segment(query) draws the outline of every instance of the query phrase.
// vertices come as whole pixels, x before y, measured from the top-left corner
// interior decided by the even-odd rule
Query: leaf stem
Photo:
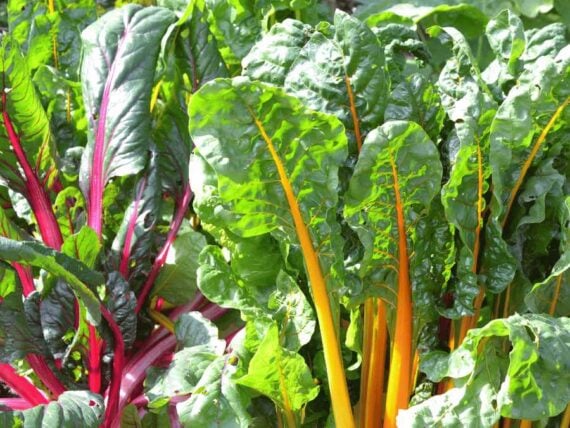
[[[565,272],[561,273],[557,276],[555,288],[553,296],[551,302],[549,310],[549,315],[554,316],[556,309],[557,304],[559,297],[564,273]]]
[[[412,329],[413,321],[412,312],[411,289],[409,275],[409,265],[406,230],[404,215],[404,207],[401,200],[398,177],[395,161],[392,154],[390,154],[396,204],[396,213],[399,239],[398,246],[399,267],[398,272],[398,300],[396,314],[395,338],[392,347],[392,352],[387,391],[386,413],[384,421],[384,428],[392,428],[396,426],[396,417],[398,410],[407,408],[408,404],[411,379]]]

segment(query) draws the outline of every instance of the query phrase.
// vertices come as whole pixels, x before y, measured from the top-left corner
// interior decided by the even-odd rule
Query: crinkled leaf
[[[24,300],[22,295],[18,293],[12,293],[2,299],[0,306],[0,334],[2,345],[0,349],[0,358],[3,362],[8,363],[24,358],[29,354],[47,355],[47,348],[42,333],[42,328],[39,317],[39,296],[36,292]]]
[[[184,348],[174,354],[174,359],[167,369],[154,369],[154,373],[150,373],[145,382],[147,388],[145,395],[149,398],[150,407],[160,407],[167,403],[169,399],[175,396],[192,393],[207,367],[225,352],[225,341],[218,339],[217,328],[199,313],[195,312],[184,315],[178,322],[176,330],[177,338]]]
[[[346,140],[340,122],[331,116],[309,110],[296,99],[286,95],[280,89],[239,78],[232,80],[218,80],[206,85],[192,97],[190,105],[190,132],[199,151],[217,174],[220,200],[215,193],[200,195],[209,198],[211,194],[215,203],[221,202],[228,214],[225,223],[231,231],[246,238],[270,232],[294,244],[297,240],[290,206],[285,196],[280,173],[291,187],[304,223],[310,232],[315,246],[319,247],[319,260],[323,270],[328,273],[329,291],[338,290],[338,280],[342,274],[342,252],[338,225],[335,219],[337,199],[338,167],[346,156]],[[211,212],[214,216],[203,220],[215,222],[215,213]],[[284,170],[281,174],[275,165],[282,165]],[[201,205],[211,201],[196,201]]]
[[[207,247],[200,256],[200,266],[198,272],[198,284],[202,292],[207,298],[223,307],[239,309],[246,320],[254,321],[263,332],[273,320],[278,323],[284,341],[282,346],[295,351],[310,340],[315,328],[315,323],[313,311],[306,297],[292,278],[283,271],[275,271],[269,264],[280,265],[282,261],[274,259],[279,253],[272,254],[268,245],[271,241],[268,236],[238,241],[238,246],[245,246],[245,249],[251,249],[254,253],[242,252],[238,249],[232,253],[232,260],[230,266],[226,262],[220,249],[213,246]],[[255,268],[257,264],[251,266],[246,262],[256,260],[266,268],[269,267],[268,275],[259,275]]]
[[[243,369],[230,361],[237,356],[220,356],[207,367],[193,391],[189,399],[176,405],[177,412],[181,423],[185,426],[208,426],[214,424],[219,427],[246,427],[251,426],[251,418],[247,410],[250,399],[244,388],[236,384],[235,379],[243,374]]]
[[[264,35],[262,39],[254,45],[248,55],[243,59],[242,64],[243,69],[242,73],[254,80],[258,80],[280,86],[284,85],[286,77],[293,63],[297,58],[302,48],[308,41],[313,31],[311,27],[299,21],[290,19],[286,20],[271,27],[270,31]]]
[[[470,330],[463,344],[447,358],[443,355],[433,356],[423,368],[434,381],[446,376],[454,377],[456,387],[441,395],[436,396],[411,409],[400,412],[399,423],[412,427],[430,425],[444,421],[446,426],[492,426],[501,416],[517,419],[536,419],[556,415],[562,411],[570,400],[570,358],[570,318],[553,318],[545,315],[529,314],[494,320],[482,328]],[[512,346],[509,353],[498,338],[508,338]]]
[[[107,288],[108,297],[106,305],[120,329],[124,340],[125,348],[128,349],[132,346],[136,338],[137,326],[137,315],[135,311],[136,299],[134,292],[130,289],[129,285],[121,275],[117,272],[111,272],[108,276],[106,284]]]
[[[315,32],[298,54],[285,79],[285,87],[288,92],[300,98],[311,108],[337,116],[347,128],[355,133],[358,146],[363,141],[361,136],[382,122],[387,95],[388,82],[384,68],[384,53],[377,39],[370,29],[361,22],[345,13],[336,11],[334,21],[334,33],[330,37],[320,32]]]
[[[525,50],[526,42],[523,25],[519,17],[509,10],[505,10],[489,21],[486,30],[486,36],[499,64],[503,67],[502,72],[507,74],[503,77],[495,76],[499,82],[512,78],[518,74],[517,67],[521,56]]]
[[[442,130],[445,117],[445,112],[442,108],[440,98],[434,86],[425,77],[420,74],[413,74],[395,86],[390,95],[385,113],[385,120],[404,120],[413,121],[419,124],[426,132],[435,143],[438,140],[440,131]]]

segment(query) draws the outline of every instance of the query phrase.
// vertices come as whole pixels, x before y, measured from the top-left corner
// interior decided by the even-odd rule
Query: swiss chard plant
[[[570,425],[570,189],[570,86],[569,7],[561,1],[377,1],[362,3],[311,0],[159,0],[155,1],[11,0],[0,6],[0,426],[289,427],[566,427]]]

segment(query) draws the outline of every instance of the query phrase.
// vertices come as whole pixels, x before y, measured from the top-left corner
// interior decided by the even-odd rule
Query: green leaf
[[[470,330],[463,344],[446,359],[444,355],[433,356],[428,365],[421,367],[435,380],[448,376],[455,378],[455,388],[400,413],[398,422],[404,426],[416,427],[442,423],[446,426],[491,426],[501,417],[535,420],[556,415],[563,411],[570,400],[569,375],[570,361],[568,357],[570,349],[570,318],[553,318],[545,315],[529,314],[524,316],[515,315],[505,319],[495,319],[482,328]],[[507,355],[503,343],[503,336],[511,342],[511,350]]]
[[[219,357],[206,368],[189,399],[176,405],[176,409],[181,423],[185,426],[208,426],[212,424],[221,427],[251,427],[251,418],[247,411],[250,399],[247,393],[235,383],[236,378],[243,374],[243,370],[230,360],[236,356],[230,355]]]
[[[23,419],[24,427],[50,427],[73,428],[77,426],[77,422],[81,420],[81,426],[87,428],[95,428],[99,427],[103,420],[104,406],[103,398],[96,394],[86,391],[66,391],[58,397],[57,401],[53,401],[46,405],[41,405],[25,411],[16,413],[17,417]]]
[[[152,154],[146,174],[139,180],[132,193],[132,200],[124,214],[123,219],[117,231],[111,247],[116,255],[116,269],[122,273],[125,278],[135,277],[140,274],[146,274],[150,268],[155,226],[158,221],[161,198],[160,180],[156,156]]]
[[[285,349],[281,347],[277,325],[273,325],[267,332],[256,353],[250,362],[247,375],[237,380],[238,384],[246,386],[270,398],[283,412],[298,412],[309,402],[316,398],[320,388],[314,384],[311,374],[304,360],[300,355]]]
[[[62,245],[61,252],[66,255],[74,258],[85,264],[88,268],[93,269],[101,249],[102,245],[93,229],[84,226],[75,234],[67,238]]]
[[[0,237],[0,259],[34,266],[42,268],[66,281],[70,286],[78,298],[85,306],[91,322],[96,325],[99,325],[101,315],[99,309],[100,304],[93,291],[99,286],[104,284],[104,279],[100,273],[92,271],[82,263],[64,254],[55,251],[40,244],[28,241],[24,241],[20,242]]]
[[[339,227],[335,220],[337,193],[337,170],[346,155],[346,139],[342,131],[342,125],[333,117],[306,109],[298,100],[286,95],[279,89],[240,78],[232,80],[217,80],[206,85],[192,97],[190,105],[190,132],[199,151],[218,175],[218,190],[224,207],[228,212],[227,227],[233,232],[245,238],[271,232],[293,243],[297,241],[292,216],[267,142],[261,132],[267,136],[286,170],[305,222],[320,247],[320,263],[329,274],[331,292],[339,286],[333,286],[342,271],[340,242],[336,238]],[[208,199],[196,202],[200,204],[210,202],[209,195],[203,195]]]
[[[126,280],[117,272],[111,272],[108,276],[106,284],[108,296],[106,303],[107,308],[108,308],[121,331],[126,349],[130,349],[135,341],[137,333],[137,313],[135,312],[136,302],[136,297],[134,293],[130,288]],[[110,336],[106,341],[113,342]]]
[[[34,74],[33,81],[40,95],[47,114],[50,121],[50,125],[59,153],[63,154],[67,151],[78,146],[85,146],[87,139],[87,116],[83,102],[80,83],[64,78],[57,69],[47,66],[42,66]],[[61,169],[65,174],[73,176],[77,174],[78,166],[67,154],[61,161]]]
[[[216,38],[221,48],[220,50],[225,62],[229,65],[239,64],[239,62],[249,51],[260,36],[262,29],[260,11],[256,6],[255,0],[204,0],[208,13],[208,21],[210,25],[210,29]]]
[[[366,138],[346,194],[344,214],[348,223],[357,233],[365,249],[360,272],[365,284],[364,295],[380,297],[394,305],[398,287],[398,243],[400,238],[408,240],[408,254],[400,256],[409,258],[414,250],[413,227],[419,219],[426,214],[432,200],[439,191],[442,172],[442,168],[437,148],[420,126],[412,122],[391,121],[372,131]],[[397,220],[397,210],[402,210],[404,216],[406,237],[399,237]]]
[[[175,17],[168,9],[128,5],[105,15],[82,32],[83,52],[81,76],[85,106],[89,117],[89,140],[83,155],[80,176],[81,187],[85,195],[90,195],[89,186],[94,184],[93,180],[101,180],[103,186],[113,177],[134,174],[142,169],[146,162],[151,122],[149,103],[161,38]],[[101,175],[93,176],[95,168]]]
[[[176,305],[185,303],[189,301],[196,291],[196,286],[197,270],[199,267],[199,254],[206,245],[206,239],[202,234],[193,230],[188,225],[178,235],[169,250],[165,262],[153,287],[151,295],[162,297],[172,304]]]
[[[297,351],[303,345],[309,342],[315,329],[315,323],[313,311],[306,297],[292,278],[282,270],[275,272],[272,268],[267,277],[256,270],[257,262],[266,269],[272,264],[278,267],[281,263],[280,259],[275,260],[279,253],[271,254],[271,240],[265,235],[261,237],[238,241],[238,248],[231,253],[231,264],[228,265],[219,247],[209,246],[200,254],[200,266],[198,270],[198,284],[203,294],[210,300],[221,306],[240,310],[244,319],[254,322],[262,335],[270,324],[275,322],[279,325],[283,340],[283,346],[293,351]],[[254,252],[243,251],[250,249]],[[251,261],[256,261],[250,266]]]
[[[25,301],[20,293],[12,293],[4,297],[0,305],[0,336],[2,340],[2,347],[0,351],[0,360],[6,363],[10,363],[16,360],[25,358],[29,354],[48,355],[47,348],[42,333],[42,326],[39,321],[39,295],[36,293],[30,295]]]
[[[55,149],[51,139],[49,120],[41,104],[40,99],[33,84],[27,64],[13,38],[8,35],[4,35],[1,40],[0,53],[2,60],[0,67],[0,72],[3,78],[1,88],[7,99],[5,109],[18,135],[25,154],[30,165],[35,165],[38,176],[46,181],[50,179],[55,170]],[[8,139],[6,125],[3,118],[0,133],[0,151],[3,161],[0,167],[0,183],[14,190],[26,195],[25,180],[17,167],[19,163]]]
[[[522,21],[511,10],[504,10],[491,20],[489,22],[486,29],[487,38],[491,47],[497,58],[498,62],[502,65],[509,76],[513,77],[517,75],[519,59],[525,50],[526,42]],[[499,79],[499,81],[506,79]]]
[[[426,132],[434,142],[437,142],[445,117],[445,112],[441,105],[440,98],[434,86],[429,81],[429,80],[420,74],[412,74],[395,86],[390,95],[385,113],[385,121],[396,120],[404,120],[413,121],[419,124]]]
[[[285,87],[288,92],[298,97],[313,109],[335,115],[342,121],[346,128],[354,132],[358,147],[360,147],[364,134],[382,122],[387,95],[388,83],[384,68],[384,53],[377,39],[370,29],[361,22],[343,12],[336,11],[334,21],[334,33],[330,37],[320,32],[315,32],[299,53],[285,80]]]
[[[264,35],[262,39],[254,45],[246,57],[242,60],[242,74],[249,77],[253,80],[257,80],[279,86],[283,86],[287,75],[293,63],[297,58],[303,47],[308,41],[313,31],[311,27],[299,21],[290,19],[286,20],[271,27],[270,31]]]

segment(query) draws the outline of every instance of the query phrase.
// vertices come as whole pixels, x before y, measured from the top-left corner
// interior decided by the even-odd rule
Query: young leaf
[[[297,413],[310,401],[316,398],[320,388],[314,384],[312,376],[305,362],[301,356],[285,349],[280,345],[279,332],[275,323],[267,332],[256,353],[250,362],[247,375],[237,380],[238,384],[249,387],[266,396],[276,403],[286,418],[295,418]],[[287,426],[296,426],[295,419],[287,419]]]
[[[173,13],[164,8],[144,8],[133,5],[128,5],[105,15],[83,32],[83,65],[81,73],[85,106],[89,117],[89,141],[83,154],[80,175],[80,183],[87,200],[88,212],[88,223],[101,237],[102,227],[103,190],[106,184],[112,177],[134,174],[141,170],[146,162],[150,129],[150,98],[160,41],[168,26],[176,19]]]
[[[342,274],[342,254],[339,239],[339,228],[336,219],[338,168],[346,156],[346,140],[340,122],[331,116],[309,110],[298,101],[277,88],[238,78],[232,80],[216,80],[204,86],[192,98],[189,106],[191,135],[200,153],[217,173],[219,193],[227,209],[233,211],[234,216],[227,225],[231,231],[245,237],[271,232],[294,244],[300,243],[323,339],[332,390],[335,396],[333,406],[337,423],[352,427],[352,417],[333,315],[335,311],[330,295],[338,291],[338,281]],[[322,272],[328,272],[326,280]]]

